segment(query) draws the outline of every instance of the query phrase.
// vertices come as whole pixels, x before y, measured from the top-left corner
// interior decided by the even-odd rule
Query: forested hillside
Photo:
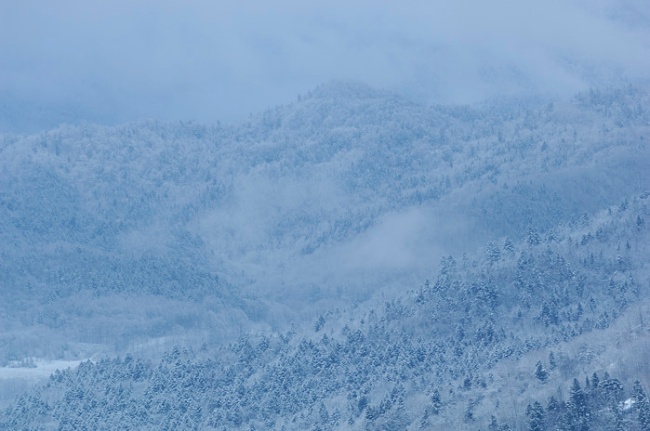
[[[645,86],[630,86],[589,91],[567,101],[532,99],[497,100],[474,106],[425,106],[363,85],[335,82],[318,88],[289,105],[270,109],[241,123],[210,125],[148,121],[116,127],[66,126],[36,135],[0,135],[0,364],[4,367],[31,367],[36,359],[85,361],[23,395],[3,413],[0,423],[8,429],[411,429],[557,429],[646,429],[643,389],[648,386],[648,243],[650,97]]]
[[[529,235],[524,241],[487,244],[484,255],[473,258],[446,256],[434,278],[392,299],[323,314],[310,325],[275,335],[246,335],[224,349],[171,350],[158,363],[130,356],[82,363],[77,369],[54,373],[48,384],[21,397],[4,415],[4,426],[13,429],[116,429],[451,429],[533,429],[646,429],[649,405],[638,379],[647,382],[650,327],[644,316],[648,309],[648,254],[650,198],[646,193],[572,225]]]

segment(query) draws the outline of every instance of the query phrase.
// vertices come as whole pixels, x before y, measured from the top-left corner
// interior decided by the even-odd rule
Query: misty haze
[[[371,2],[364,0],[313,5],[297,2],[121,1],[97,4],[75,0],[0,2],[0,430],[493,430],[650,430],[650,147],[650,4],[641,0],[515,2],[441,1]]]

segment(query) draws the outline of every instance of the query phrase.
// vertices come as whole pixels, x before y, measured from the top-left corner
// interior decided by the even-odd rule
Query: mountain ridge
[[[460,256],[487,245],[524,242],[538,234],[577,227],[579,220],[650,189],[646,172],[650,157],[645,137],[650,129],[647,89],[635,87],[596,90],[576,96],[572,102],[502,102],[478,106],[424,106],[379,90],[353,84],[330,83],[288,106],[274,108],[235,125],[147,121],[114,127],[67,126],[34,135],[1,135],[0,140],[0,275],[3,325],[11,329],[0,338],[6,364],[32,357],[82,360],[99,352],[118,353],[164,338],[164,346],[179,344],[219,346],[249,332],[281,333],[293,324],[302,327],[317,314],[400,294],[450,263],[448,255]],[[124,306],[126,298],[148,303],[146,307]],[[483,288],[490,277],[476,274],[475,286]],[[465,295],[492,295],[493,287],[486,292],[467,290]],[[108,324],[111,312],[121,313],[120,319]],[[601,317],[598,313],[587,327],[595,328]],[[142,356],[160,357],[161,349]],[[576,304],[566,315],[577,314]],[[569,325],[567,334],[580,329]]]

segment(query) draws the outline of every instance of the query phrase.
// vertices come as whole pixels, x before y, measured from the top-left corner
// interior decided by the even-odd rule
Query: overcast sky
[[[142,118],[215,120],[232,121],[291,100],[319,84],[334,79],[354,80],[404,93],[426,102],[470,102],[504,93],[549,92],[562,95],[593,86],[614,77],[645,78],[650,74],[650,2],[646,0],[392,0],[265,1],[181,0],[0,0],[0,115],[13,109],[70,110],[82,119],[112,123]]]

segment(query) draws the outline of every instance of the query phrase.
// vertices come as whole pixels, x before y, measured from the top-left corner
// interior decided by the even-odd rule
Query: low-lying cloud
[[[329,79],[350,79],[401,91],[427,102],[470,102],[504,93],[517,94],[524,92],[566,94],[619,77],[647,79],[650,68],[650,7],[645,1],[605,0],[599,2],[550,0],[533,2],[464,0],[452,2],[409,0],[398,2],[360,0],[353,2],[339,0],[317,4],[286,0],[274,2],[250,1],[237,2],[120,0],[104,2],[26,0],[0,3],[0,94],[6,100],[72,109],[81,118],[117,123],[147,116],[164,119],[231,120],[287,101]]]

